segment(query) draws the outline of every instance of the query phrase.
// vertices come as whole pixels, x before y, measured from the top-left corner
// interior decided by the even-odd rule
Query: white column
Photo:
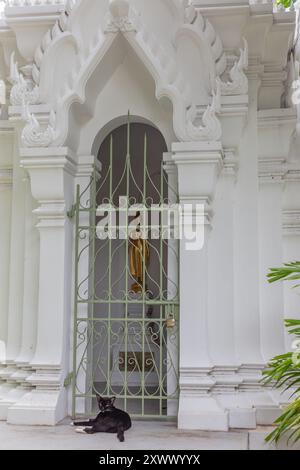
[[[32,371],[30,364],[35,352],[36,341],[37,323],[38,292],[39,282],[38,276],[39,248],[39,234],[36,227],[37,221],[36,217],[32,211],[37,207],[32,197],[29,177],[26,177],[25,182],[26,189],[25,200],[25,213],[24,236],[25,240],[24,259],[24,281],[23,312],[22,329],[20,353],[15,359],[18,369],[11,377],[20,383],[14,394],[14,400],[11,396],[11,406],[33,387],[26,381]],[[9,421],[10,408],[8,408],[8,419]]]
[[[285,184],[283,204],[283,212],[282,216],[283,226],[283,262],[288,263],[295,261],[299,261],[300,255],[300,170],[300,163],[293,163],[291,166],[289,171],[285,178]],[[284,318],[287,319],[296,318],[300,319],[300,300],[299,289],[293,289],[293,285],[300,284],[296,281],[284,282]],[[293,339],[290,335],[286,334],[285,337],[285,346],[287,351],[291,351],[291,346]]]
[[[221,144],[209,142],[173,143],[174,160],[178,168],[179,195],[181,204],[203,204],[205,209],[204,244],[203,248],[196,251],[188,251],[187,246],[188,240],[182,239],[180,249],[180,392],[178,422],[179,428],[183,429],[228,430],[228,414],[218,403],[211,393],[215,381],[211,375],[213,365],[209,351],[208,332],[208,239],[210,232],[210,205],[215,193],[217,179],[222,160]]]
[[[34,372],[27,380],[35,389],[24,395],[9,411],[9,422],[15,424],[54,425],[67,415],[67,393],[64,387],[64,381],[69,371],[70,319],[72,308],[71,290],[72,248],[72,225],[67,216],[67,212],[73,204],[75,167],[76,162],[68,148],[22,149],[22,164],[28,171],[30,176],[32,193],[38,204],[38,208],[34,212],[38,219],[38,226],[40,237],[38,318],[37,341],[35,354],[30,364]]]
[[[267,279],[270,268],[281,267],[283,260],[282,212],[283,194],[283,185],[284,167],[269,158],[268,162],[261,162],[260,169],[259,222],[260,260],[260,299],[261,321],[261,341],[263,358],[266,364],[274,357],[285,352],[284,315],[284,288],[282,283],[278,283],[270,284]],[[278,417],[281,413],[280,405],[289,401],[289,394],[284,394],[270,386],[268,390],[276,405],[272,408],[257,413],[257,424],[272,424]]]
[[[213,228],[209,242],[209,310],[208,323],[209,345],[212,359],[214,366],[212,374],[216,382],[213,391],[219,401],[229,412],[229,423],[232,428],[235,424],[235,410],[238,406],[237,390],[242,381],[241,377],[237,374],[239,367],[236,356],[234,327],[235,319],[234,293],[235,291],[234,266],[235,236],[234,211],[236,195],[236,173],[238,164],[235,149],[225,149],[224,154],[224,165],[223,172],[218,183],[215,200],[213,207],[214,213]]]
[[[283,179],[278,173],[276,176],[270,167],[269,174],[266,170],[260,173],[259,214],[259,231],[260,253],[260,299],[261,321],[261,338],[263,359],[267,364],[274,356],[285,353],[284,334],[284,312],[283,287],[281,283],[270,284],[267,278],[270,268],[278,267],[282,265],[283,253],[282,221]]]
[[[15,153],[14,157],[13,172],[12,218],[11,225],[10,256],[9,291],[8,325],[7,336],[6,368],[1,371],[1,377],[6,380],[6,384],[1,387],[0,414],[0,420],[6,420],[8,407],[20,396],[19,381],[12,376],[18,369],[15,361],[20,351],[22,328],[23,292],[24,266],[24,173],[20,166],[20,157]]]
[[[247,126],[241,144],[235,210],[235,342],[238,361],[241,365],[239,372],[242,382],[239,388],[239,396],[237,401],[239,409],[234,423],[235,427],[255,428],[257,424],[257,415],[261,421],[266,411],[266,417],[275,410],[275,404],[268,392],[261,386],[262,371],[265,366],[261,349],[261,323],[259,293],[260,274],[259,265],[259,229],[258,225],[259,191],[258,168],[258,94],[259,82],[258,69],[250,67],[249,74],[249,112]]]
[[[12,187],[12,168],[7,165],[1,165],[0,168],[0,257],[1,261],[0,266],[0,397],[2,387],[6,382],[1,379],[1,371],[6,368],[7,331],[8,323],[9,284],[10,245],[11,223]]]

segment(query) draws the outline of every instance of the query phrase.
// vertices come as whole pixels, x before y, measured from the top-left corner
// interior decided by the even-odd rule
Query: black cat
[[[120,442],[124,442],[124,432],[130,429],[132,425],[130,416],[125,412],[114,407],[116,397],[110,398],[103,398],[97,395],[97,399],[100,412],[96,418],[88,421],[82,422],[74,422],[73,424],[77,426],[87,426],[86,428],[80,431],[88,434],[101,433],[112,433],[116,434]]]

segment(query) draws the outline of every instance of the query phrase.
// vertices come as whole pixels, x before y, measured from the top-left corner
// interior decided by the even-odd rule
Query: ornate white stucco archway
[[[86,0],[68,4],[66,10],[52,29],[47,32],[40,46],[36,50],[32,73],[34,82],[39,89],[39,100],[49,105],[56,114],[56,131],[53,135],[51,146],[66,145],[69,128],[70,110],[73,103],[81,103],[84,107],[87,115],[91,113],[92,101],[88,88],[96,69],[101,67],[120,35],[136,54],[155,82],[155,95],[159,101],[167,98],[173,106],[173,127],[177,139],[182,141],[201,140],[220,140],[222,133],[217,114],[221,112],[220,93],[236,95],[246,93],[247,81],[243,72],[246,65],[247,47],[233,68],[232,81],[228,83],[218,79],[226,69],[227,63],[221,40],[209,21],[186,2],[170,2],[162,1],[157,3],[155,17],[145,2],[131,2],[103,1],[95,3]],[[199,118],[196,107],[200,105],[207,107],[203,117],[203,126]]]
[[[77,182],[85,185],[95,165],[94,143],[100,130],[130,110],[158,127],[169,145],[171,171],[178,173],[180,199],[182,203],[198,203],[204,206],[207,240],[213,216],[212,207],[218,177],[224,165],[224,154],[232,156],[241,136],[247,111],[248,81],[244,71],[247,67],[247,43],[241,38],[241,50],[227,69],[227,60],[220,37],[210,22],[185,1],[158,0],[154,13],[149,1],[112,0],[108,1],[81,0],[69,3],[57,22],[46,34],[36,51],[31,77],[26,81],[13,60],[11,65],[13,78],[12,95],[17,116],[22,110],[27,124],[21,132],[22,147],[21,151],[22,165],[30,174],[32,193],[38,204],[36,213],[40,233],[38,333],[37,348],[32,363],[33,373],[27,381],[36,388],[27,393],[9,409],[8,420],[13,423],[54,424],[67,415],[69,394],[63,384],[71,369],[70,348],[70,330],[72,306],[72,223],[66,216],[74,201],[74,189]],[[179,413],[179,427],[228,430],[228,412],[210,393],[215,381],[211,376],[213,367],[208,346],[208,273],[208,246],[198,253],[187,252],[183,242],[180,255],[181,267],[181,334],[183,339],[180,354],[181,391]],[[48,289],[55,294],[55,304],[49,302],[44,292]],[[48,337],[55,338],[55,345],[49,346]],[[190,272],[197,273],[190,280]],[[229,128],[235,132],[223,132]]]

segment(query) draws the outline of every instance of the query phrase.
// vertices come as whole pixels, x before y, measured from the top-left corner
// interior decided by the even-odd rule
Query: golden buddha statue
[[[135,220],[137,222],[136,227],[129,235],[130,239],[129,254],[130,270],[131,276],[137,281],[131,285],[131,290],[135,293],[142,293],[146,289],[145,274],[150,262],[150,249],[149,244],[147,240],[143,238],[142,232],[140,228],[141,223],[140,220],[140,213]]]

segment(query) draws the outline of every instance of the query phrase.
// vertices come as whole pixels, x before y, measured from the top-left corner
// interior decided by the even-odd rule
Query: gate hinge
[[[76,204],[73,204],[71,208],[67,213],[68,218],[73,219],[76,213]]]
[[[64,383],[64,387],[66,388],[70,386],[72,382],[74,374],[73,373],[72,371],[71,374],[70,372],[66,378],[65,377]]]

